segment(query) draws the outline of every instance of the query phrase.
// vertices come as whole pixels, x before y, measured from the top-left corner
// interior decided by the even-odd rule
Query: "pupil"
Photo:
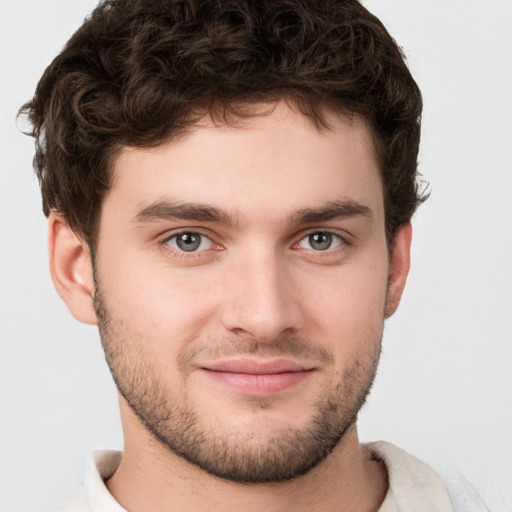
[[[316,233],[309,236],[309,240],[311,247],[317,250],[324,250],[328,249],[331,245],[332,241],[332,235],[328,233]]]
[[[176,242],[179,248],[183,250],[188,252],[196,250],[199,247],[201,240],[199,235],[192,233],[184,233],[179,235]]]

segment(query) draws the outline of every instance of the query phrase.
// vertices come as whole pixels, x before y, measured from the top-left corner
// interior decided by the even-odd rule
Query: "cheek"
[[[370,333],[380,331],[383,323],[386,298],[387,278],[387,265],[369,266],[353,266],[339,267],[324,279],[312,279],[306,287],[308,300],[308,305],[305,309],[311,325],[316,324],[317,329],[323,332],[327,338],[348,339],[354,340],[366,336]]]
[[[172,347],[177,348],[186,344],[188,340],[194,339],[201,335],[205,325],[215,310],[215,299],[217,295],[213,279],[208,279],[200,269],[178,269],[144,260],[139,254],[132,257],[118,258],[109,266],[105,259],[99,269],[100,283],[106,303],[112,316],[121,320],[127,329],[131,331],[135,336],[144,338],[146,343],[150,342],[155,350],[164,352],[169,349],[169,341],[172,341]]]

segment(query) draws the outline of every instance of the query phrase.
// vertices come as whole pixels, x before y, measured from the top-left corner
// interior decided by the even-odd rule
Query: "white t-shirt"
[[[378,512],[454,512],[448,492],[440,477],[426,464],[399,448],[389,443],[381,441],[364,445],[372,454],[374,458],[381,460],[386,465],[389,479],[389,487],[385,498]],[[111,451],[97,451],[89,455],[86,466],[84,485],[72,494],[65,503],[57,512],[127,512],[114,499],[104,484],[104,480],[111,476],[119,465],[121,458],[121,452]]]

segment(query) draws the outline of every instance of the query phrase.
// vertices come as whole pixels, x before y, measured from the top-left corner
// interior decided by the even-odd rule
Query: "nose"
[[[280,336],[293,334],[302,328],[303,318],[291,271],[288,267],[284,257],[279,257],[275,250],[266,250],[260,249],[237,259],[231,263],[228,276],[224,282],[224,299],[222,303],[222,321],[224,328],[237,335],[251,338],[263,343],[272,341]]]

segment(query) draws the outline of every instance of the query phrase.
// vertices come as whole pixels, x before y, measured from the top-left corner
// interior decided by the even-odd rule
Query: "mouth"
[[[263,360],[249,359],[238,359],[217,362],[200,367],[199,370],[207,377],[240,393],[262,396],[282,392],[298,385],[313,374],[314,368],[306,366],[292,360],[286,359]]]

